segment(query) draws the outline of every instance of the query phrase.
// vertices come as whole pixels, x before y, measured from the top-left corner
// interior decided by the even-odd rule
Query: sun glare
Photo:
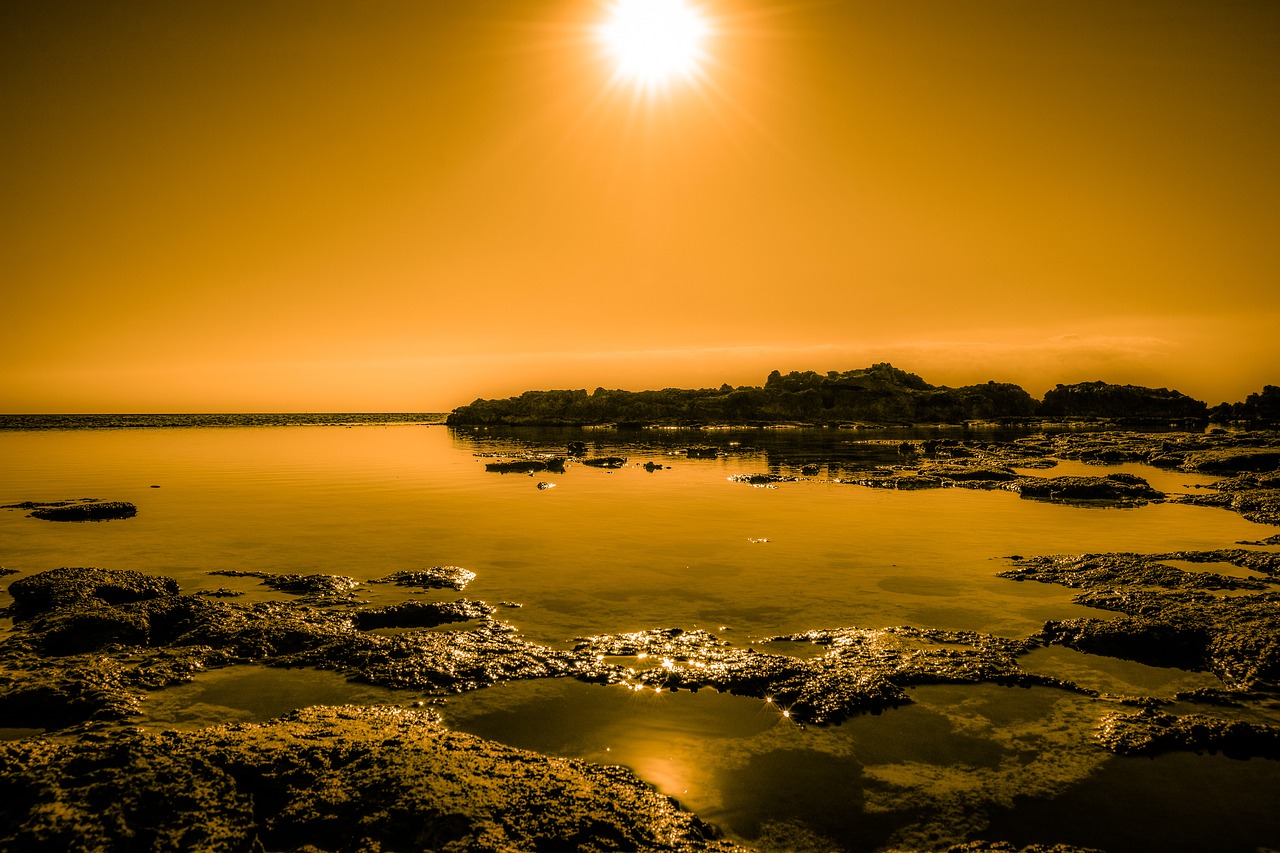
[[[712,27],[700,11],[683,0],[613,0],[609,8],[608,18],[598,29],[599,38],[616,63],[618,76],[646,90],[655,90],[678,79],[695,80],[705,57],[704,43]]]

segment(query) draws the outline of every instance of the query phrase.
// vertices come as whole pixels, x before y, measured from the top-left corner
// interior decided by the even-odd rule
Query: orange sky
[[[1037,395],[1055,383],[1098,379],[1173,387],[1216,404],[1280,381],[1280,3],[1083,0],[816,2],[717,0],[698,4],[717,24],[704,81],[646,101],[617,85],[589,30],[603,14],[603,0],[243,0],[91,4],[53,0],[0,7],[0,274],[4,275],[0,411],[436,410],[531,388],[761,385],[769,370],[846,370],[886,359],[937,384],[1013,380]]]

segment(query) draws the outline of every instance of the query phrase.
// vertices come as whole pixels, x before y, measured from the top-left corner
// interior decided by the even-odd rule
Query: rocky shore
[[[241,602],[231,590],[182,590],[175,579],[101,568],[64,568],[18,577],[8,583],[10,628],[0,641],[0,726],[45,733],[0,744],[0,846],[7,850],[510,850],[736,850],[715,829],[623,769],[543,756],[449,730],[416,697],[442,697],[517,680],[568,678],[643,694],[709,689],[756,699],[799,725],[824,726],[913,704],[912,691],[924,685],[1000,685],[1046,689],[1098,704],[1100,723],[1084,748],[1120,756],[1207,751],[1238,759],[1280,760],[1280,728],[1270,723],[1280,705],[1280,553],[1239,547],[1202,551],[1015,556],[1006,559],[1000,578],[1072,589],[1076,603],[1100,612],[1098,617],[1046,621],[1037,633],[1017,638],[907,626],[835,626],[737,644],[704,629],[676,626],[579,638],[567,649],[530,642],[488,603],[461,596],[476,575],[457,566],[430,567],[369,578],[234,570],[210,575],[255,579],[285,599]],[[1027,499],[1125,506],[1172,499],[1218,506],[1264,523],[1280,524],[1280,438],[1273,433],[1172,434],[1100,433],[1035,436],[1005,443],[962,440],[902,443],[898,464],[839,482],[874,488],[1008,489]],[[203,672],[246,665],[321,669],[414,695],[398,706],[310,707],[269,723],[154,734],[133,727],[149,694],[192,681]],[[1028,655],[1051,647],[1215,676],[1222,686],[1163,696],[1107,693],[1026,667]],[[1169,497],[1135,475],[1042,476],[1063,459],[1102,463],[1135,462],[1223,477],[1201,493]],[[373,606],[366,595],[380,584],[432,592],[427,598]],[[814,474],[779,471],[738,477],[749,485],[796,487]],[[1000,841],[974,841],[951,850],[1018,850]],[[1071,850],[1032,845],[1026,851]]]

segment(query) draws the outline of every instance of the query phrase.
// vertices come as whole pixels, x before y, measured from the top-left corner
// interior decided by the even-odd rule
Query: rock
[[[66,608],[83,604],[104,604],[115,605],[177,595],[179,588],[177,582],[170,578],[151,576],[136,571],[93,568],[61,568],[18,579],[11,584],[8,590],[14,601],[9,611],[16,620],[28,619],[35,615],[59,608]]]
[[[1136,713],[1107,715],[1099,724],[1098,739],[1107,749],[1122,755],[1151,755],[1164,752],[1184,750],[1218,753],[1237,759],[1261,758],[1280,759],[1280,726],[1217,718],[1198,714],[1178,716],[1147,710]]]
[[[609,456],[607,457],[598,457],[583,459],[582,464],[592,467],[614,469],[623,467],[626,463],[628,459],[620,457]]]
[[[603,850],[728,851],[737,849],[715,839],[713,829],[623,769],[543,756],[446,730],[433,713],[396,707],[342,707],[304,709],[268,724],[221,726],[194,732],[127,733],[66,743],[32,740],[0,743],[0,847],[9,850],[307,850],[313,853],[366,850]]]
[[[646,470],[651,473],[658,470],[663,470],[665,466],[661,464],[650,461],[641,466]]]
[[[781,483],[801,482],[801,478],[796,476],[770,473],[751,473],[749,474],[737,474],[727,477],[728,481],[733,482],[748,483],[752,485],[763,485]]]
[[[556,488],[556,484],[544,481],[539,481],[536,485],[537,490],[546,490]]]
[[[567,444],[568,455],[575,457],[585,456],[588,452],[586,443],[581,441],[572,441]]]
[[[1036,684],[1077,689],[1063,681],[1026,673],[1017,666],[1016,656],[1039,645],[1038,640],[1014,641],[981,634],[900,627],[878,630],[847,628],[770,638],[770,642],[811,642],[824,646],[828,651],[819,657],[801,658],[733,647],[704,630],[686,631],[677,628],[580,638],[574,650],[586,668],[580,677],[624,684],[634,689],[695,690],[705,687],[763,699],[795,722],[836,723],[854,714],[879,712],[911,701],[903,687],[931,683],[965,683]],[[637,657],[637,666],[621,666],[604,660],[616,656]]]
[[[61,501],[48,503],[30,502],[7,505],[1,508],[30,509],[29,516],[45,520],[69,522],[98,521],[129,518],[137,515],[137,508],[133,503],[118,501],[104,501],[96,499],[83,499],[79,501]]]
[[[491,615],[495,609],[483,602],[462,600],[451,602],[409,602],[378,608],[359,609],[351,613],[359,630],[369,630],[377,628],[427,628],[452,623],[482,619]]]
[[[1061,477],[1045,478],[1021,477],[1003,484],[1003,488],[1017,492],[1022,498],[1067,503],[1096,503],[1123,506],[1136,506],[1145,504],[1151,501],[1164,499],[1165,495],[1154,489],[1142,478],[1126,474],[1110,474],[1102,477]]]
[[[457,566],[436,566],[423,569],[408,571],[399,571],[370,583],[394,583],[401,586],[409,586],[424,589],[451,589],[462,591],[476,577],[475,573]]]
[[[717,447],[705,446],[691,446],[685,449],[685,456],[690,459],[714,459],[718,457],[719,453]]]
[[[1280,448],[1261,448],[1248,447],[1230,449],[1201,451],[1188,454],[1180,466],[1183,470],[1214,474],[1233,474],[1259,472],[1270,472],[1280,468]]]
[[[354,597],[356,588],[360,586],[360,582],[349,577],[321,574],[304,575],[296,574],[280,574],[258,571],[219,570],[209,572],[210,575],[232,577],[253,577],[261,579],[263,584],[280,591],[303,596],[308,600],[320,603],[336,601],[351,601]]]
[[[502,473],[528,473],[542,471],[548,471],[554,473],[564,473],[566,460],[562,457],[550,457],[548,458],[530,458],[486,463],[486,471]]]
[[[1001,573],[1002,577],[1058,584],[1082,590],[1074,599],[1082,605],[1123,614],[1109,619],[1073,619],[1045,623],[1043,640],[1088,652],[1119,657],[1151,665],[1210,671],[1234,690],[1280,689],[1280,595],[1271,579],[1280,577],[1280,554],[1229,549],[1220,551],[1180,552],[1153,555],[1109,554],[1017,558],[1014,569]],[[1262,579],[1236,578],[1209,572],[1190,572],[1165,565],[1162,561],[1227,562],[1270,576]],[[1214,595],[1223,591],[1256,591],[1247,595]]]
[[[802,466],[801,470],[801,474],[805,476],[815,476],[819,474],[820,470],[820,466],[816,464],[807,464]]]
[[[193,672],[250,661],[276,666],[308,666],[336,670],[366,682],[444,694],[516,679],[577,675],[582,668],[571,654],[523,641],[511,626],[487,619],[493,609],[481,602],[400,605],[385,608],[337,612],[301,601],[242,603],[176,594],[173,580],[141,577],[155,586],[138,585],[136,573],[63,569],[14,582],[24,613],[0,645],[0,718],[14,725],[63,726],[86,720],[116,719],[136,713],[141,692],[190,679]],[[471,619],[486,620],[477,628],[448,632],[412,631],[390,637],[366,633],[361,628],[434,624]],[[98,595],[122,600],[114,604]]]
[[[1187,495],[1179,498],[1180,502],[1206,506],[1215,506],[1229,509],[1254,522],[1280,525],[1280,471],[1264,474],[1248,473],[1235,476],[1211,485],[1212,494]]]

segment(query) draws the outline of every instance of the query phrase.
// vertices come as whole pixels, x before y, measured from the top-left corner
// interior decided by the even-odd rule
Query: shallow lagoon
[[[1027,636],[1049,619],[1103,615],[1071,603],[1068,589],[997,579],[1006,555],[1222,548],[1274,532],[1222,510],[1170,504],[1124,509],[1085,508],[1027,501],[1010,492],[877,490],[833,482],[833,477],[894,461],[897,432],[880,435],[843,430],[735,430],[697,432],[461,431],[416,425],[0,432],[0,503],[85,497],[133,501],[137,518],[96,524],[54,524],[0,511],[0,564],[26,574],[70,564],[135,569],[178,577],[184,590],[228,588],[252,598],[287,598],[248,578],[209,577],[209,570],[332,573],[368,580],[425,565],[458,564],[478,573],[466,597],[522,604],[499,612],[534,641],[561,646],[577,636],[669,626],[706,628],[744,646],[775,634],[830,627],[910,625]],[[1155,759],[1116,759],[1092,744],[1088,733],[1111,704],[1047,688],[923,687],[911,692],[916,704],[830,728],[799,729],[761,701],[712,693],[637,696],[621,688],[557,681],[513,684],[452,698],[442,709],[451,725],[515,745],[624,765],[726,830],[761,847],[873,849],[886,844],[929,846],[991,832],[1022,842],[1062,840],[1142,850],[1121,814],[1071,823],[1063,815],[1113,802],[1114,786],[1139,787],[1177,819],[1160,822],[1161,849],[1196,849],[1194,839],[1223,838],[1221,849],[1254,849],[1280,830],[1255,799],[1280,790],[1280,763],[1182,755]],[[267,718],[296,703],[416,700],[309,672],[224,672],[154,695],[146,724],[156,726]],[[1212,676],[1150,669],[1057,649],[1029,654],[1026,669],[1069,677],[1095,690],[1163,695],[1213,682]],[[485,453],[562,450],[567,440],[587,440],[594,453],[628,456],[628,467],[610,471],[575,465],[562,474],[501,475],[484,471]],[[1046,474],[1136,472],[1167,492],[1188,489],[1215,479],[1133,465],[1105,467],[1065,463]],[[1210,821],[1184,783],[1184,774],[1211,776],[1230,804]],[[801,464],[820,464],[817,477],[763,489],[728,481],[730,475],[768,470],[797,475]],[[386,604],[416,595],[402,587],[362,587],[362,599]],[[690,444],[717,445],[726,455],[697,461],[675,453]],[[671,467],[647,472],[644,461]]]

